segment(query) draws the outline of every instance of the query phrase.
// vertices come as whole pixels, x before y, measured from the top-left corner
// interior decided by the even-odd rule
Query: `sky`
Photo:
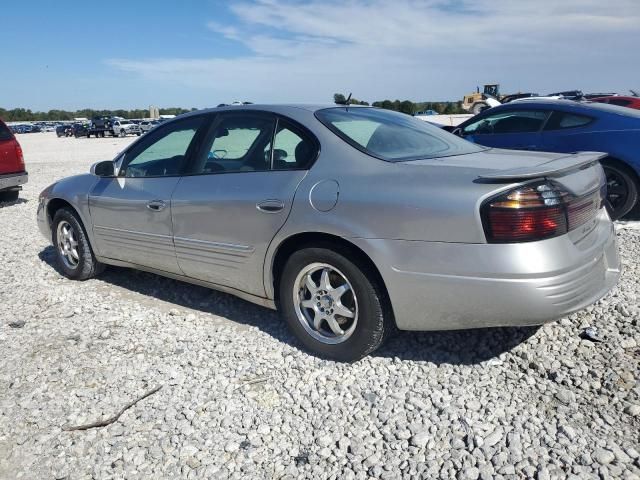
[[[5,1],[0,10],[0,108],[50,109],[179,107],[204,108],[234,101],[312,103],[332,101],[333,93],[340,92],[368,101],[394,99],[419,101],[458,100],[484,83],[500,83],[503,93],[531,91],[541,94],[577,88],[587,92],[640,90],[640,0],[342,0],[253,0],[224,2],[217,0],[130,0],[126,2],[59,0]]]

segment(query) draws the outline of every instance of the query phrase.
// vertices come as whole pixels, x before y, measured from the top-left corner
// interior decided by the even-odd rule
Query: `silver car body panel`
[[[575,155],[499,150],[488,150],[457,156],[393,163],[375,159],[345,143],[315,118],[316,106],[253,106],[242,107],[286,116],[305,126],[317,137],[322,149],[311,170],[227,173],[165,178],[161,188],[144,185],[119,185],[120,179],[100,179],[90,175],[65,179],[44,190],[38,217],[42,232],[51,238],[46,208],[48,200],[61,197],[77,209],[100,261],[138,268],[228,292],[264,306],[274,307],[274,258],[284,241],[300,234],[319,233],[338,237],[362,250],[375,263],[387,289],[398,328],[410,330],[431,330],[503,325],[531,325],[552,320],[597,300],[616,283],[620,270],[612,224],[603,208],[596,219],[560,238],[517,244],[487,244],[479,208],[488,197],[541,177],[551,176],[577,196],[596,190],[604,179],[598,153]],[[164,212],[145,212],[146,201],[158,199],[169,203]],[[261,201],[281,202],[283,208],[275,213],[257,210]],[[117,250],[119,245],[137,252],[133,258]],[[214,110],[240,112],[240,106]],[[120,204],[124,197],[133,203]]]
[[[265,172],[247,172],[186,176],[182,178],[174,193],[171,206],[175,239],[175,246],[178,262],[185,275],[218,284],[224,284],[251,294],[266,297],[263,279],[264,261],[267,249],[271,241],[288,217],[295,192],[306,171],[269,171]],[[272,213],[258,209],[261,203],[272,200],[274,207]],[[279,202],[282,208],[277,208]]]

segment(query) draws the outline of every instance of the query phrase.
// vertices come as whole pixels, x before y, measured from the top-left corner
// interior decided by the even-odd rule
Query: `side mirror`
[[[115,173],[114,162],[110,160],[98,162],[92,165],[90,171],[91,174],[101,177],[114,177]]]

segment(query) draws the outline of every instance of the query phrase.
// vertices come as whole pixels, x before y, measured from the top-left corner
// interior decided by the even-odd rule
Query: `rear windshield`
[[[9,140],[13,138],[13,135],[9,128],[2,122],[0,120],[0,141],[4,141]]]
[[[484,149],[428,123],[405,114],[374,108],[335,107],[317,111],[316,116],[322,123],[348,143],[362,151],[379,159],[395,162],[451,156],[478,152]]]

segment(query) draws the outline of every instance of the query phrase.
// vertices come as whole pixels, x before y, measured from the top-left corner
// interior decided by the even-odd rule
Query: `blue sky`
[[[519,91],[547,92],[575,88],[591,91],[624,91],[629,88],[640,89],[640,63],[635,52],[640,42],[640,0],[538,0],[534,2],[506,0],[322,0],[262,0],[227,2],[209,0],[104,2],[31,0],[27,2],[5,2],[0,18],[0,43],[3,47],[0,76],[0,107],[23,107],[39,110],[54,108],[144,108],[151,104],[160,106],[205,107],[235,100],[262,102],[327,102],[338,90],[370,101],[382,99],[454,100],[483,83],[500,82],[505,93]]]

